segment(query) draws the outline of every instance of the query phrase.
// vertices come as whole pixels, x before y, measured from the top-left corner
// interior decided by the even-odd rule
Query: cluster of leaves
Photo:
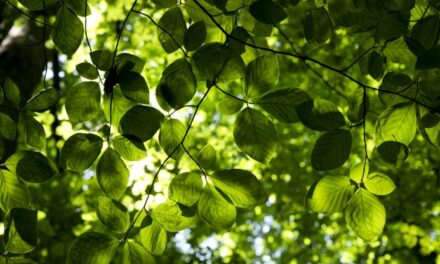
[[[267,200],[262,184],[252,172],[236,168],[218,168],[216,150],[210,144],[203,146],[195,158],[187,149],[193,145],[187,138],[198,112],[213,90],[222,96],[216,110],[225,115],[236,115],[232,135],[238,149],[254,160],[267,165],[277,153],[279,138],[278,125],[297,123],[320,133],[310,154],[310,162],[315,170],[324,172],[340,168],[352,157],[363,161],[352,168],[349,176],[325,175],[309,188],[305,205],[314,212],[331,213],[343,211],[348,226],[365,241],[375,240],[382,232],[386,221],[386,209],[375,195],[389,195],[396,187],[392,179],[379,171],[369,173],[369,164],[382,161],[398,166],[406,159],[418,131],[427,143],[437,147],[440,143],[440,109],[436,70],[440,65],[438,40],[439,32],[439,4],[431,0],[422,14],[418,11],[424,5],[413,1],[335,0],[318,6],[309,4],[301,22],[305,47],[319,47],[333,42],[337,31],[343,29],[353,34],[365,34],[372,47],[364,49],[358,60],[348,67],[340,69],[302,53],[303,47],[293,44],[279,26],[285,23],[296,23],[293,12],[300,3],[268,0],[222,1],[189,0],[179,4],[174,1],[153,1],[161,16],[157,24],[151,15],[137,9],[137,1],[133,2],[118,34],[115,49],[92,49],[89,40],[85,39],[90,50],[90,59],[75,66],[82,80],[67,88],[61,101],[73,127],[102,126],[98,132],[76,132],[63,143],[59,160],[53,162],[43,155],[46,144],[46,136],[43,126],[34,117],[34,112],[43,112],[56,106],[60,98],[59,92],[51,88],[43,90],[22,104],[19,89],[9,78],[5,80],[0,91],[0,105],[5,100],[19,116],[16,122],[8,114],[0,113],[0,134],[6,141],[21,137],[24,147],[6,159],[0,171],[0,208],[6,213],[4,258],[20,259],[37,245],[37,211],[31,208],[27,183],[43,183],[56,175],[93,169],[103,195],[99,197],[95,208],[97,216],[109,232],[86,231],[75,240],[69,250],[67,263],[154,263],[154,255],[163,255],[170,234],[195,226],[199,218],[216,230],[232,228],[237,216],[237,208],[251,208]],[[118,47],[128,19],[136,14],[147,17],[157,30],[157,39],[163,49],[173,60],[162,72],[153,96],[143,74],[146,59],[127,52],[118,53]],[[30,11],[58,8],[51,39],[58,50],[70,56],[76,53],[84,40],[85,27],[80,18],[91,14],[86,1],[17,0]],[[312,69],[317,66],[338,76],[355,86],[344,105],[313,95],[307,88],[285,83],[281,75],[289,59]],[[131,213],[122,201],[129,185],[130,169],[127,162],[142,160],[147,154],[146,144],[155,140],[158,132],[157,141],[166,155],[154,175],[141,209]],[[168,200],[149,210],[148,202],[159,174],[170,159],[179,161],[183,155],[188,155],[199,170],[175,174],[169,185]],[[270,47],[266,39],[276,28],[291,47],[286,51]],[[173,113],[188,108],[192,109],[186,121],[173,117]],[[360,72],[356,78],[346,72],[358,63]],[[374,140],[368,140],[368,123],[374,124]],[[353,153],[352,147],[360,137],[361,153]],[[406,72],[400,72],[390,63],[405,64]],[[4,156],[3,140],[0,140],[0,156]],[[381,83],[379,87],[370,86],[373,80]]]

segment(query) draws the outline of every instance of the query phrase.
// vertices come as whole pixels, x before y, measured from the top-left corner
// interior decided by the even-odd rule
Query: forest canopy
[[[138,264],[161,263],[440,263],[440,42],[440,1],[435,0],[117,0],[0,0],[0,263]]]

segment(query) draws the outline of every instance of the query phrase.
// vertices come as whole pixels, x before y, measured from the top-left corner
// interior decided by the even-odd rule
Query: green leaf
[[[388,176],[381,173],[372,173],[368,175],[364,181],[364,184],[367,190],[374,194],[379,195],[387,195],[394,191],[396,187],[394,183],[391,178],[388,177]]]
[[[293,123],[298,121],[298,117],[296,111],[296,107],[306,102],[312,101],[312,99],[307,93],[300,89],[296,88],[287,88],[270,92],[261,98],[258,103],[262,108],[272,116],[280,121],[287,123]]]
[[[157,89],[159,89],[162,96],[167,103],[172,107],[176,109],[181,107],[192,99],[196,91],[196,81],[191,65],[184,59],[178,59],[172,63],[163,71],[161,79]]]
[[[104,96],[103,108],[105,116],[107,121],[110,121],[110,101],[112,101],[111,105],[112,113],[111,117],[111,122],[113,126],[118,127],[121,119],[126,112],[131,108],[137,104],[135,102],[128,99],[123,95],[120,88],[117,86],[113,88],[113,94]]]
[[[162,113],[156,109],[152,107],[146,106],[134,106],[127,111],[120,121],[120,127],[123,135],[136,137],[140,140],[144,142],[152,138],[159,128],[164,117]]]
[[[189,228],[193,226],[197,223],[197,218],[194,212],[193,213],[190,209],[183,206],[179,206],[176,202],[168,201],[161,204],[156,207],[153,211],[151,217],[158,223],[166,230],[170,232],[178,232],[185,229]]]
[[[22,179],[28,182],[39,183],[46,181],[53,177],[56,173],[55,169],[51,165],[47,157],[42,154],[38,152],[32,151],[19,151],[9,157],[5,164],[12,173],[14,173]]]
[[[128,53],[122,53],[117,55],[115,59],[115,64],[116,62],[118,72],[127,71],[133,71],[139,73],[141,73],[144,67],[145,63],[145,61],[138,57],[132,54]]]
[[[411,33],[411,37],[417,41],[418,43],[422,45],[424,49],[429,49],[436,45],[439,37],[440,25],[440,20],[438,15],[431,15],[423,18],[416,23],[413,27]]]
[[[7,115],[3,113],[0,113],[0,135],[6,139],[11,140],[15,139],[17,131],[15,130],[17,130],[15,122]]]
[[[156,264],[156,261],[152,255],[141,245],[134,241],[130,240],[128,240],[128,241],[124,248],[124,252],[122,264]]]
[[[126,136],[116,136],[116,137],[112,139],[112,142],[113,146],[118,153],[126,160],[131,161],[137,161],[143,159],[147,157],[147,152],[143,142],[138,139],[134,137]]]
[[[67,7],[78,15],[83,17],[86,15],[90,15],[90,10],[88,6],[86,6],[86,1],[70,0],[65,0],[64,2]]]
[[[221,113],[226,115],[230,115],[235,113],[241,110],[243,106],[243,102],[232,97],[226,95],[217,100],[216,103],[216,110]]]
[[[369,172],[369,166],[368,162],[361,162],[352,167],[352,168],[349,175],[350,179],[356,182],[357,183],[361,183],[363,178],[364,180],[367,176]]]
[[[184,37],[187,30],[186,25],[181,9],[179,7],[175,7],[168,10],[164,14],[159,21],[158,33],[158,37],[159,41],[163,48],[167,53],[171,53],[177,50],[182,45],[184,41]]]
[[[162,148],[168,156],[172,156],[173,159],[179,159],[183,153],[183,150],[180,145],[185,134],[187,128],[183,123],[176,119],[171,118],[162,123],[160,130],[159,139],[159,143]]]
[[[101,151],[103,144],[103,140],[98,136],[93,134],[85,133],[76,133],[66,140],[63,147],[61,151],[61,160],[66,163],[67,168],[78,171],[82,171],[88,168],[92,165],[99,155]]]
[[[227,39],[227,45],[233,50],[239,54],[242,54],[246,52],[246,47],[244,43],[248,42],[247,41],[251,36],[245,28],[238,26],[234,27],[234,28],[231,33],[230,32],[231,37]]]
[[[385,224],[386,216],[386,212],[384,207],[378,199],[374,195],[367,191],[361,188],[353,196],[345,210],[345,219],[349,227],[361,238],[366,241],[371,241],[376,239],[382,232],[383,228]]]
[[[234,224],[236,216],[236,208],[232,205],[212,186],[206,185],[203,189],[200,196],[198,203],[198,216],[215,229],[219,230],[222,229],[228,229]]]
[[[313,101],[307,101],[296,108],[298,117],[303,124],[307,127],[314,130],[322,131],[326,131],[338,128],[345,125],[345,120],[343,115],[333,103],[329,101],[322,99],[316,99]]]
[[[36,112],[43,112],[50,109],[51,108],[58,102],[60,96],[58,91],[52,88],[50,88],[41,91],[29,100],[26,104],[25,109]]]
[[[275,55],[263,55],[256,58],[250,62],[247,66],[246,70],[245,87],[244,89],[245,93],[249,99],[254,99],[259,97],[265,94],[276,86],[279,76],[279,69],[278,60]]]
[[[22,254],[28,252],[32,250],[36,247],[37,243],[37,212],[36,210],[21,208],[13,208],[6,217],[5,226],[5,238],[4,236],[6,250],[10,253],[15,253]]]
[[[120,203],[109,198],[104,196],[99,196],[98,201],[97,210],[96,212],[99,219],[102,223],[114,232],[121,233],[125,231],[129,224],[129,214],[126,207]]]
[[[25,183],[19,179],[16,175],[9,171],[0,169],[0,207],[5,213],[9,212],[13,208],[25,208],[29,207],[30,197],[28,189]]]
[[[262,186],[258,179],[250,172],[242,170],[236,169],[231,169],[227,170],[216,171],[211,177],[212,183],[213,181],[215,187],[228,197],[232,204],[238,207],[251,207],[263,202],[266,198],[266,195]]]
[[[287,15],[283,8],[277,3],[271,0],[259,0],[254,2],[250,5],[249,10],[253,17],[259,21],[263,23],[270,24],[275,24],[280,22],[286,18],[287,18]]]
[[[3,88],[0,84],[0,104],[3,104],[5,96],[3,89]]]
[[[78,83],[68,89],[66,96],[65,105],[67,113],[71,122],[74,123],[84,122],[89,120],[95,117],[98,113],[100,109],[101,93],[99,86],[97,82],[88,81]]]
[[[17,86],[11,79],[7,78],[6,78],[3,84],[3,88],[5,97],[11,102],[12,102],[15,107],[18,107],[20,103],[21,99],[20,90]]]
[[[107,234],[95,232],[86,232],[77,238],[72,244],[68,252],[67,264],[79,264],[77,263],[86,264],[109,264],[113,258],[116,252],[119,242],[118,240],[111,236]]]
[[[189,207],[195,204],[199,199],[201,191],[203,187],[202,179],[200,173],[188,172],[187,173],[177,174],[171,181],[169,187],[169,198],[179,203]]]
[[[17,128],[19,135],[23,138],[25,143],[31,146],[39,149],[43,149],[46,144],[46,135],[43,127],[31,114],[26,112],[22,112],[19,116],[18,122],[17,124]]]
[[[57,2],[57,0],[18,0],[20,3],[28,9],[32,11],[42,10],[48,7],[49,7]]]
[[[376,51],[372,51],[368,56],[367,62],[368,74],[373,78],[377,80],[379,80],[383,75],[385,71],[385,58],[383,55]]]
[[[76,69],[79,75],[87,79],[93,80],[97,78],[98,78],[99,75],[97,70],[94,65],[91,64],[87,62],[83,62],[76,65]]]
[[[353,94],[349,96],[348,100],[349,108],[347,112],[347,116],[350,121],[354,123],[361,122],[368,111],[369,109],[369,99],[367,94],[365,92],[365,99],[364,101],[364,96],[363,89],[357,89]]]
[[[393,62],[406,65],[408,68],[413,69],[417,59],[413,53],[411,51],[408,46],[407,42],[405,42],[404,38],[398,38],[398,39],[391,41],[387,42],[386,48],[383,51],[383,55],[386,56],[387,60],[389,60]]]
[[[192,57],[197,68],[197,69],[204,79],[210,82],[219,80],[226,82],[241,78],[245,76],[246,67],[240,55],[231,49],[220,43],[210,43],[204,45],[195,52]]]
[[[337,168],[341,166],[345,163],[349,156],[351,149],[352,141],[352,137],[350,131],[343,129],[336,129],[327,132],[320,136],[316,142],[312,151],[311,158],[311,162],[314,168],[318,170],[329,170]]]
[[[5,146],[2,138],[0,136],[0,160],[2,160],[4,155],[5,150]]]
[[[381,158],[386,161],[392,164],[398,164],[402,162],[407,158],[408,154],[409,151],[407,146],[399,142],[395,141],[386,141],[382,143],[381,143],[377,149]]]
[[[99,185],[100,185],[106,195],[115,200],[119,200],[125,192],[129,177],[129,171],[118,153],[112,148],[108,148],[101,156],[97,164],[96,172]]]
[[[205,169],[212,169],[215,167],[216,163],[216,151],[214,147],[210,144],[207,144],[202,148],[198,154],[197,159],[200,165]]]
[[[312,9],[306,16],[304,22],[304,34],[306,39],[309,43],[318,44],[324,44],[327,40],[331,38],[333,30],[332,26],[332,22],[329,15],[328,11],[323,7],[318,7],[320,8]]]
[[[139,73],[132,71],[123,71],[119,73],[119,82],[121,90],[124,96],[136,102],[145,104],[149,104],[149,89],[146,80]]]
[[[57,13],[57,17],[54,29],[52,33],[52,39],[54,43],[57,48],[68,56],[72,56],[77,50],[81,44],[83,39],[84,32],[84,28],[82,23],[80,19],[65,6],[62,6]]]
[[[306,201],[308,208],[315,212],[326,213],[330,213],[339,212],[343,210],[347,205],[353,195],[355,191],[355,186],[350,183],[350,178],[343,176],[325,176],[322,178],[310,188],[308,192]]]
[[[203,43],[206,39],[207,34],[206,30],[206,26],[204,22],[202,21],[197,21],[189,27],[184,36],[184,44],[185,48],[189,51],[193,51],[199,48]]]
[[[277,131],[272,122],[259,111],[248,107],[242,110],[238,115],[235,122],[233,135],[236,143],[242,151],[243,151],[252,158],[263,163],[269,162],[273,155],[277,145],[278,136]]]
[[[165,250],[167,242],[167,233],[165,229],[158,223],[154,220],[151,224],[140,230],[140,240],[143,246],[150,252],[154,255],[162,255]]]
[[[111,69],[113,60],[113,54],[111,51],[107,50],[95,50],[90,53],[90,56],[93,63],[96,67],[98,69],[104,71],[108,71]]]
[[[378,118],[376,122],[376,144],[379,145],[386,141],[396,141],[406,145],[409,145],[413,140],[416,134],[417,126],[416,112],[413,104],[409,103],[402,103],[386,109]]]

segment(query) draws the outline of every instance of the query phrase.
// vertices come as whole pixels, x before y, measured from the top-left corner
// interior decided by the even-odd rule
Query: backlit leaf
[[[60,96],[58,91],[52,88],[47,89],[43,90],[30,99],[28,101],[26,104],[25,109],[36,112],[43,112],[50,109],[52,107],[58,102]]]
[[[278,81],[279,75],[279,69],[278,60],[275,55],[262,55],[251,61],[247,66],[246,71],[245,86],[244,90],[248,98],[252,99],[257,98],[263,95],[275,87]]]
[[[341,166],[345,163],[349,156],[351,149],[352,141],[352,137],[350,131],[342,129],[336,129],[327,132],[320,136],[316,142],[312,151],[311,158],[311,162],[314,168],[318,170],[329,170],[337,168]]]
[[[5,234],[4,241],[5,239],[6,250],[11,253],[15,253],[22,254],[28,252],[32,250],[36,247],[37,243],[37,212],[36,210],[21,208],[13,208],[6,217],[5,228]]]
[[[162,255],[165,250],[167,242],[167,232],[160,224],[155,221],[154,220],[151,224],[141,229],[140,234],[140,240],[143,246],[150,252],[154,255]]]
[[[17,130],[15,122],[7,115],[3,113],[0,113],[0,135],[6,139],[11,140],[15,139],[17,131],[15,130]]]
[[[101,156],[98,162],[96,170],[97,178],[99,184],[107,196],[115,200],[119,200],[123,195],[127,186],[129,177],[129,171],[118,153],[114,149],[108,148]]]
[[[109,198],[101,195],[98,199],[97,211],[97,215],[100,221],[106,226],[110,229],[115,232],[121,233],[125,231],[129,224],[129,214],[126,207],[120,203]]]
[[[338,128],[345,125],[345,120],[343,115],[333,103],[329,101],[322,99],[316,99],[313,101],[307,101],[297,107],[297,113],[298,117],[303,124],[309,128],[320,131],[326,131]]]
[[[198,213],[199,217],[212,227],[217,230],[230,228],[234,224],[236,216],[236,208],[227,201],[213,186],[208,185],[202,190],[198,204]]]
[[[158,205],[153,211],[151,217],[165,229],[170,232],[178,232],[185,229],[189,228],[193,226],[197,223],[197,218],[194,212],[188,208],[184,206],[179,206],[176,202],[168,201]]]
[[[62,149],[61,154],[61,160],[65,162],[66,166],[70,169],[78,171],[84,170],[88,168],[92,165],[99,155],[101,151],[103,144],[103,140],[98,136],[93,134],[83,133],[76,133],[66,140]]]
[[[42,149],[46,146],[46,135],[43,126],[29,113],[21,113],[18,120],[17,127],[19,135],[24,139],[25,143],[35,148]]]
[[[120,128],[123,135],[129,136],[133,136],[144,142],[148,140],[153,137],[155,133],[159,130],[162,121],[164,117],[162,113],[156,109],[152,107],[139,105],[131,108],[125,114],[120,121]]]
[[[75,264],[79,263],[84,264],[109,264],[116,252],[118,245],[119,241],[115,238],[110,235],[102,233],[92,232],[86,232],[78,237],[72,244],[69,250],[67,260],[67,264]]]
[[[159,144],[168,156],[172,155],[173,159],[179,159],[183,153],[183,149],[179,146],[185,134],[187,128],[183,123],[176,119],[169,119],[162,123],[160,130],[159,139]]]
[[[98,113],[100,109],[101,93],[98,83],[90,81],[78,83],[68,89],[66,96],[65,106],[71,122],[75,123],[87,121],[95,117]]]
[[[413,104],[406,103],[402,103],[386,109],[378,118],[376,124],[376,144],[379,145],[386,141],[396,141],[406,145],[409,145],[413,140],[416,134],[417,128],[417,124],[416,113],[415,108]]]
[[[364,184],[367,190],[374,194],[379,195],[387,195],[394,191],[396,187],[394,183],[391,178],[388,177],[388,176],[381,173],[370,173],[366,178],[364,182]]]
[[[0,207],[5,213],[9,212],[13,208],[28,208],[30,201],[30,197],[28,189],[25,183],[22,181],[15,175],[9,171],[1,169],[0,172]]]
[[[77,50],[81,44],[82,40],[83,40],[84,30],[83,24],[79,18],[71,11],[65,6],[64,6],[58,10],[55,28],[52,33],[52,39],[56,47],[64,53],[69,56],[73,55]]]
[[[203,186],[202,179],[200,173],[190,172],[178,174],[171,180],[169,187],[169,198],[173,200],[186,206],[191,206],[195,204],[199,199],[201,191]]]
[[[158,37],[159,41],[163,48],[167,53],[171,53],[175,51],[182,45],[184,40],[184,36],[187,30],[186,25],[181,9],[179,7],[175,7],[168,10],[161,18],[158,23],[161,28],[158,28]]]

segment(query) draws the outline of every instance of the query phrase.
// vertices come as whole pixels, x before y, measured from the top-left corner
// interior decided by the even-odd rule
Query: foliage
[[[248,263],[351,263],[355,262],[440,263],[440,207],[439,196],[440,94],[438,89],[440,61],[440,2],[433,0],[332,0],[328,1],[260,0],[113,1],[95,0],[0,0],[1,26],[20,27],[31,24],[40,30],[42,56],[30,55],[27,60],[43,60],[45,69],[38,73],[38,86],[25,88],[21,83],[27,72],[14,73],[14,64],[1,71],[13,72],[0,77],[0,204],[4,227],[0,263],[171,263],[203,262]],[[0,43],[0,54],[14,52],[3,39]]]

